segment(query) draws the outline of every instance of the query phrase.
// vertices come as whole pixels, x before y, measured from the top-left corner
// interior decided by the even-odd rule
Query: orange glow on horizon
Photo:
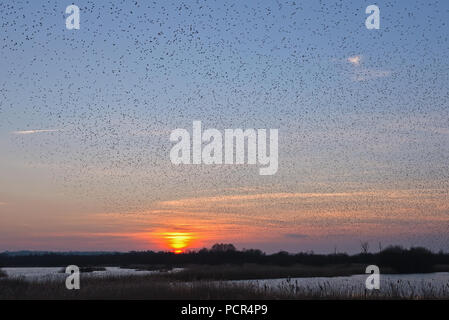
[[[184,252],[184,249],[190,246],[191,243],[194,238],[191,232],[165,232],[161,234],[161,235],[164,240],[165,244],[172,249],[174,253],[178,254]]]

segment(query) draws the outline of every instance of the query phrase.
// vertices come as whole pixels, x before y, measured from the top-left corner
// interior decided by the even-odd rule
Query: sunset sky
[[[80,31],[65,29],[65,2],[51,1],[0,3],[1,30],[0,61],[0,251],[7,250],[184,250],[208,247],[217,242],[233,243],[238,248],[257,248],[267,251],[359,252],[361,241],[369,241],[371,252],[391,244],[425,246],[435,250],[449,250],[449,1],[375,1],[381,12],[380,30],[365,29],[365,8],[372,2],[348,1],[323,4],[318,1],[158,1],[144,2],[74,1],[81,9]],[[194,120],[202,121],[204,129],[250,128],[279,129],[279,171],[273,176],[260,176],[257,165],[173,165],[170,160],[170,131],[181,127],[191,132]]]

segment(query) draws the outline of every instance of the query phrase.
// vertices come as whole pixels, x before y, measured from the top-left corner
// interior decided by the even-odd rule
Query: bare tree
[[[366,240],[365,242],[361,242],[361,246],[362,252],[363,254],[367,254],[369,249],[369,244]]]

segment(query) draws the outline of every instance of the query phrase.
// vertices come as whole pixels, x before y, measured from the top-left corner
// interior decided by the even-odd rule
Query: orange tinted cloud
[[[356,56],[351,56],[347,58],[347,61],[356,66],[359,66],[361,62],[362,58],[362,56],[358,55],[354,55]]]
[[[286,199],[293,198],[291,199],[299,198],[306,199],[304,198],[345,197],[367,195],[373,195],[373,192],[354,192],[350,193],[265,193],[261,194],[239,195],[230,195],[207,197],[188,198],[176,200],[158,202],[163,206],[178,207],[182,207],[201,204],[219,203],[230,202],[254,200],[275,200]]]

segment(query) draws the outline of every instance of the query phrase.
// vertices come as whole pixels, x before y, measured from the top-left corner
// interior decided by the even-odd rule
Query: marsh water
[[[366,292],[365,286],[365,282],[368,276],[367,274],[359,275],[336,277],[283,278],[279,279],[270,279],[248,280],[228,281],[234,283],[250,284],[264,289],[290,291],[294,292],[299,290],[311,293],[324,292],[328,293],[341,294],[353,293],[356,296]],[[389,294],[394,293],[402,296],[426,294],[432,293],[433,295],[440,296],[449,294],[449,272],[441,272],[439,273],[415,274],[390,274],[380,275],[380,291]],[[62,280],[66,278],[68,274],[61,272],[62,268],[58,267],[29,267],[25,268],[2,268],[7,274],[9,278],[21,278],[30,281]],[[150,271],[131,269],[116,267],[106,267],[104,271],[95,271],[83,274],[83,277],[126,276],[133,275],[147,275],[162,272],[176,272],[182,270],[182,268],[174,269],[170,271]]]

